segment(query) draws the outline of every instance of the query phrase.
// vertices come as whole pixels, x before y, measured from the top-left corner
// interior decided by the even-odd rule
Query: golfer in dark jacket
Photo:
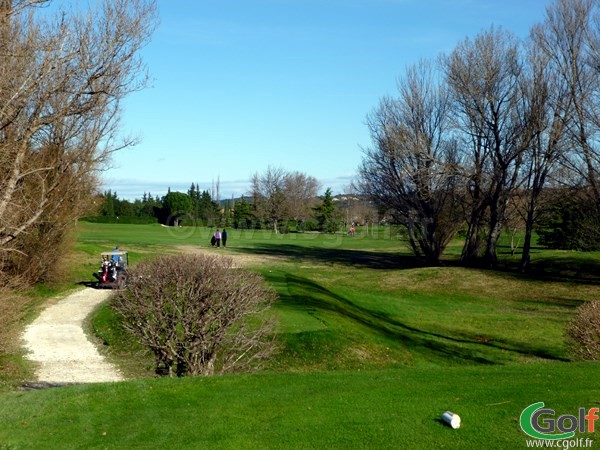
[[[223,246],[223,247],[227,247],[226,246],[228,235],[226,229],[223,229],[222,233],[221,234],[221,238]]]

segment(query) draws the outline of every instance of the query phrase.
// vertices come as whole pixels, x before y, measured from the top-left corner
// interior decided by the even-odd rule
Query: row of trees
[[[97,187],[96,174],[105,164],[112,152],[134,143],[135,139],[119,138],[118,127],[122,101],[128,94],[146,86],[146,73],[138,52],[148,41],[155,27],[156,7],[154,0],[102,0],[95,3],[95,9],[85,13],[80,9],[59,10],[55,15],[41,9],[49,4],[50,0],[0,0],[0,165],[3,169],[0,173],[0,287],[20,273],[32,282],[45,278],[54,260],[58,258],[69,227],[86,209]]]
[[[207,224],[220,223],[223,215],[229,216],[230,202],[226,201],[225,210],[222,214],[219,204],[212,200],[211,194],[207,191],[201,191],[193,182],[187,193],[173,192],[169,188],[167,194],[162,197],[154,196],[150,193],[144,193],[141,199],[131,201],[124,199],[119,199],[117,193],[109,190],[98,197],[96,202],[99,206],[97,213],[101,217],[120,219],[122,223],[131,222],[139,222],[134,219],[148,219],[144,222],[158,221],[165,224],[177,226],[184,220],[192,220]]]
[[[316,178],[297,171],[287,171],[281,168],[268,167],[264,172],[252,175],[249,197],[241,205],[236,203],[234,214],[235,226],[249,227],[253,225],[261,224],[278,232],[287,228],[287,223],[292,222],[299,231],[317,230],[323,232],[333,233],[354,223],[373,223],[378,221],[378,213],[366,198],[354,195],[333,196],[332,190],[328,188],[322,196],[318,196],[320,185]]]
[[[315,178],[299,172],[288,172],[283,169],[270,167],[262,173],[256,173],[251,180],[251,190],[246,198],[217,201],[208,190],[201,191],[198,185],[193,183],[187,193],[169,191],[163,198],[154,197],[149,193],[144,193],[142,198],[131,201],[119,199],[116,192],[107,191],[96,200],[99,206],[97,213],[102,217],[109,218],[123,222],[139,219],[150,219],[157,220],[164,224],[177,226],[181,224],[200,224],[212,226],[232,226],[236,228],[269,228],[277,232],[286,231],[291,223],[299,230],[317,230],[327,232],[335,232],[353,222],[375,222],[377,215],[367,200],[355,197],[334,198],[331,189],[327,189],[323,196],[318,196],[319,184]]]
[[[398,97],[385,97],[367,119],[374,145],[365,154],[359,172],[359,188],[398,223],[406,225],[414,253],[423,256],[431,263],[437,263],[447,244],[461,227],[467,229],[462,258],[465,263],[481,261],[492,267],[497,264],[497,245],[501,230],[508,223],[511,209],[518,212],[526,230],[521,267],[524,271],[528,265],[533,231],[544,202],[566,187],[575,191],[589,209],[586,214],[600,217],[599,163],[600,97],[600,45],[599,4],[597,0],[558,0],[547,9],[544,22],[533,27],[527,41],[521,41],[508,31],[492,27],[472,39],[467,38],[436,63],[424,61],[409,68],[398,81]]]

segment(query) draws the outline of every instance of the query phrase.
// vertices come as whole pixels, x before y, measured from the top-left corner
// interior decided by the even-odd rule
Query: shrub
[[[124,327],[139,338],[143,344],[149,346],[156,356],[157,372],[167,372],[171,375],[208,375],[256,368],[258,362],[271,354],[274,349],[272,320],[268,320],[267,310],[275,298],[274,292],[266,287],[263,279],[259,274],[236,268],[231,258],[203,255],[160,256],[155,260],[142,263],[130,271],[130,280],[127,287],[116,296],[113,306],[124,318]]]
[[[538,243],[549,248],[572,250],[591,251],[600,250],[600,211],[599,206],[594,199],[587,196],[580,192],[571,192],[560,196],[546,209],[536,231],[540,236]]]
[[[576,315],[566,328],[567,344],[570,351],[575,358],[581,360],[600,360],[600,301],[591,301],[585,303],[578,307]]]

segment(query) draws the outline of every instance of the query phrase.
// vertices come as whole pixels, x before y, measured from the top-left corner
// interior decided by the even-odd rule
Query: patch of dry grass
[[[261,267],[275,263],[279,264],[285,261],[283,257],[268,255],[269,256],[244,253],[233,252],[227,249],[221,248],[203,247],[188,245],[178,246],[177,249],[184,253],[191,254],[199,254],[224,256],[232,258],[236,267],[240,268],[251,267]]]
[[[571,282],[532,279],[520,275],[487,270],[457,267],[427,268],[412,269],[396,272],[392,276],[382,277],[379,284],[383,288],[401,288],[417,292],[434,294],[449,291],[461,295],[476,295],[481,298],[500,299],[508,301],[529,301],[548,300],[575,301],[587,301],[597,298],[599,290],[597,285]]]
[[[26,379],[29,373],[27,366],[22,358],[23,352],[21,345],[21,338],[22,324],[26,314],[28,304],[31,302],[31,299],[12,290],[7,288],[0,288],[0,391],[13,386],[15,382]]]

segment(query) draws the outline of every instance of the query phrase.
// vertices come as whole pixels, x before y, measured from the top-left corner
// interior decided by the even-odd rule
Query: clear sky
[[[116,191],[121,198],[141,198],[143,191],[162,196],[168,189],[185,191],[193,181],[209,191],[213,180],[220,178],[222,199],[247,193],[251,175],[270,166],[300,171],[319,179],[323,191],[329,186],[338,194],[349,184],[361,161],[362,149],[371,145],[364,119],[384,95],[395,95],[397,79],[407,67],[423,58],[436,58],[441,52],[450,52],[458,42],[494,25],[510,30],[520,37],[526,37],[532,24],[542,21],[547,0],[158,0],[161,24],[143,54],[152,78],[151,87],[127,98],[123,115],[123,133],[138,135],[143,139],[140,144],[115,155],[112,168],[104,173],[104,188]]]

